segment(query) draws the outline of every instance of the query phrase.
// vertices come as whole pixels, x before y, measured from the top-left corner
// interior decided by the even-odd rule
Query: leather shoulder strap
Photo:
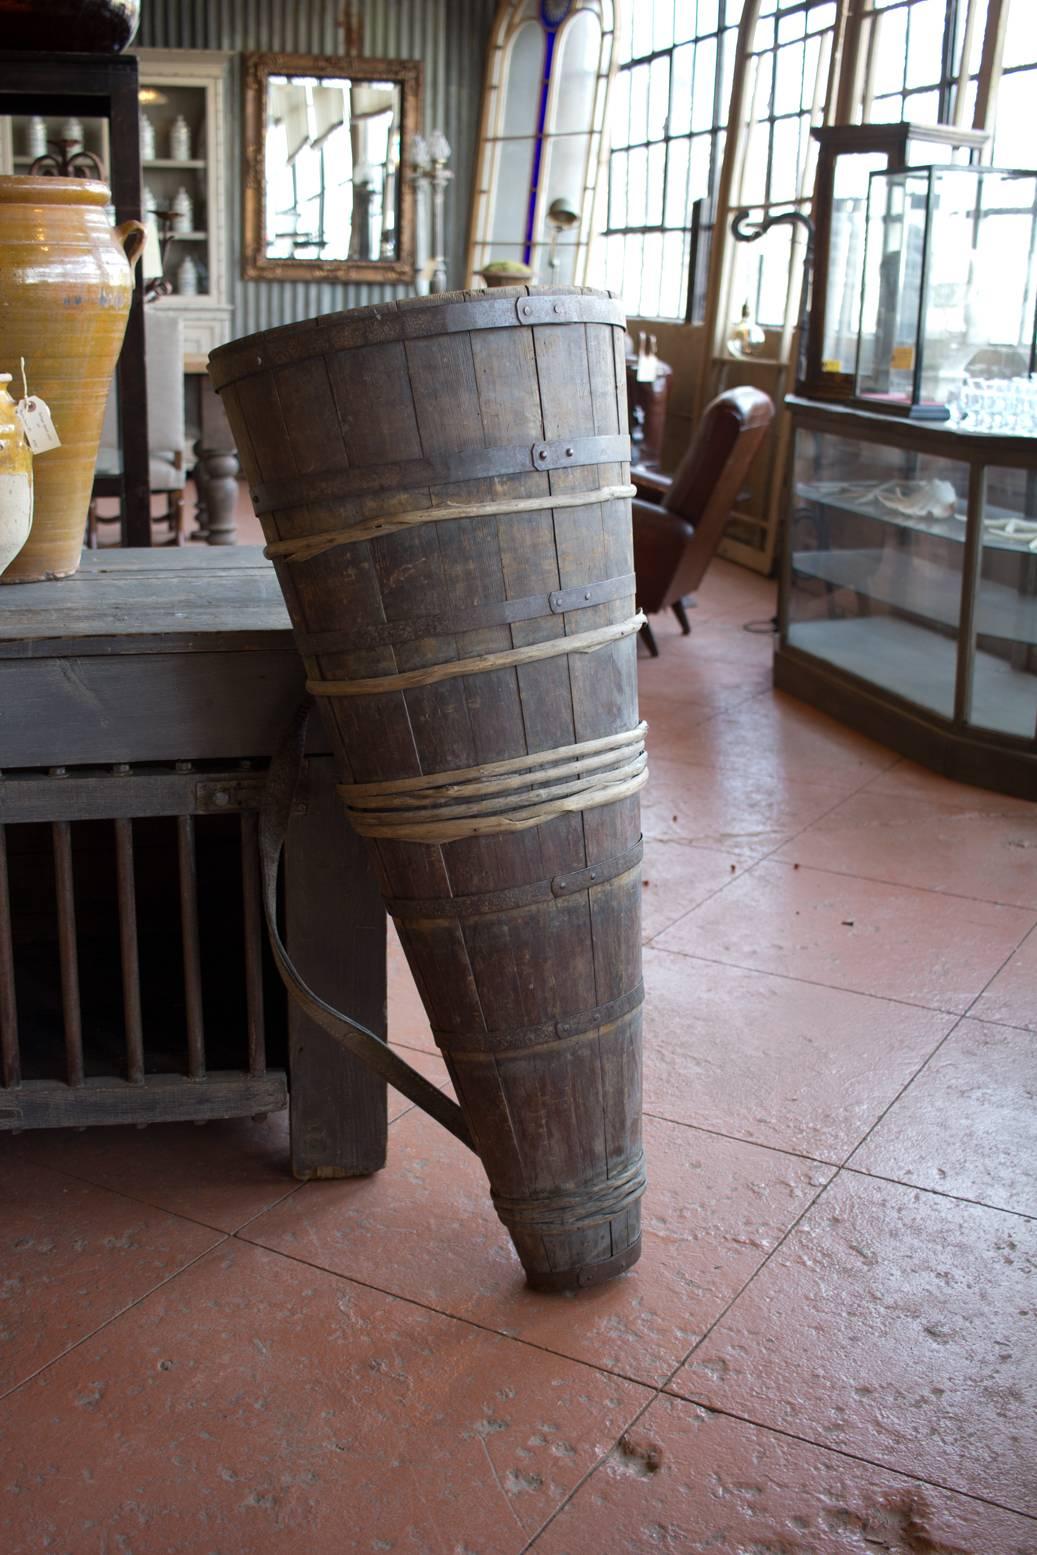
[[[288,992],[306,1015],[384,1079],[430,1115],[471,1150],[475,1148],[460,1107],[396,1054],[381,1038],[360,1023],[334,1009],[310,988],[294,965],[279,932],[277,921],[277,884],[280,860],[303,759],[306,725],[313,703],[307,696],[297,710],[287,734],[270,767],[260,815],[259,838],[263,899],[269,939],[275,963]]]

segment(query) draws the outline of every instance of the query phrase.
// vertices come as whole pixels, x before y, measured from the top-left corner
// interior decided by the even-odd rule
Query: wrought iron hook
[[[812,252],[815,228],[812,218],[802,212],[793,210],[766,216],[758,222],[752,222],[750,209],[742,209],[735,213],[731,222],[731,233],[737,242],[753,242],[762,237],[774,227],[780,225],[801,225],[807,234],[808,255]]]

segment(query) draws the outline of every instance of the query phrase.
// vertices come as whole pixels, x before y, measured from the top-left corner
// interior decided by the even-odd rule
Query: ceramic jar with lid
[[[186,120],[182,115],[178,115],[170,132],[170,140],[169,153],[172,160],[185,162],[191,160],[191,132]]]

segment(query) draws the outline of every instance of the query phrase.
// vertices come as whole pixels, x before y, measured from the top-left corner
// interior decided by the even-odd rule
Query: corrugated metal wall
[[[240,278],[241,52],[265,50],[337,55],[342,53],[341,0],[145,0],[138,42],[140,47],[218,49],[233,52],[228,88],[229,128],[228,208],[231,218],[230,299],[235,308],[231,331],[236,336],[329,311],[389,299],[410,289],[390,286],[244,281]],[[423,115],[426,133],[434,127],[443,129],[453,149],[453,182],[447,194],[447,261],[450,286],[463,284],[471,181],[478,124],[485,46],[497,0],[362,0],[363,52],[368,57],[420,59],[424,66]]]

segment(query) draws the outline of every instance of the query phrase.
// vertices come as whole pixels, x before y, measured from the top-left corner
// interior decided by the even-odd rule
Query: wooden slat
[[[334,792],[334,772],[330,759],[321,758],[309,763],[306,812],[292,818],[285,861],[285,914],[288,946],[302,974],[322,997],[382,1036],[386,1030],[385,916],[363,843],[350,829]],[[297,1178],[333,1178],[365,1174],[379,1169],[386,1161],[387,1103],[385,1082],[343,1051],[293,1004],[288,1012],[291,1051],[292,1171]]]
[[[120,952],[127,1065],[127,1078],[133,1083],[142,1083],[145,1073],[136,908],[136,897],[132,821],[126,817],[114,820]]]
[[[2,1082],[5,1087],[18,1086],[20,1079],[20,1062],[9,884],[7,864],[6,827],[0,822],[0,1065],[2,1069]]]
[[[74,877],[71,844],[71,826],[69,822],[54,822],[51,829],[54,853],[55,878],[66,1075],[68,1086],[79,1086],[83,1083],[84,1071],[74,888]]]
[[[251,1076],[263,1075],[266,1068],[265,1029],[262,964],[262,920],[258,844],[258,817],[253,813],[243,813],[240,823],[245,986],[247,1017],[248,1067]]]
[[[49,1082],[24,1081],[17,1089],[0,1093],[0,1131],[99,1125],[208,1120],[250,1116],[282,1110],[287,1104],[287,1080],[284,1071],[271,1071],[259,1078],[236,1072],[212,1072],[201,1086],[180,1075],[149,1075],[141,1085],[109,1077],[88,1077],[82,1086],[72,1089]]]
[[[1001,77],[1009,11],[1009,0],[988,0],[982,51],[978,75],[977,92],[972,128],[989,131],[994,120]],[[982,151],[982,160],[990,162],[992,151],[992,139]]]
[[[195,759],[233,759],[275,750],[303,692],[304,671],[293,648],[288,643],[275,653],[152,653],[148,659],[146,696],[140,695],[142,671],[131,655],[64,656],[28,661],[0,659],[0,703],[4,713],[4,755],[9,764],[24,767],[174,761],[188,752]],[[126,717],[127,706],[133,706],[133,719]],[[1,598],[16,589],[0,589]]]
[[[205,1073],[205,1059],[200,947],[197,894],[197,877],[194,820],[193,816],[179,816],[177,821],[179,886],[188,1069],[190,1078],[202,1078]]]

